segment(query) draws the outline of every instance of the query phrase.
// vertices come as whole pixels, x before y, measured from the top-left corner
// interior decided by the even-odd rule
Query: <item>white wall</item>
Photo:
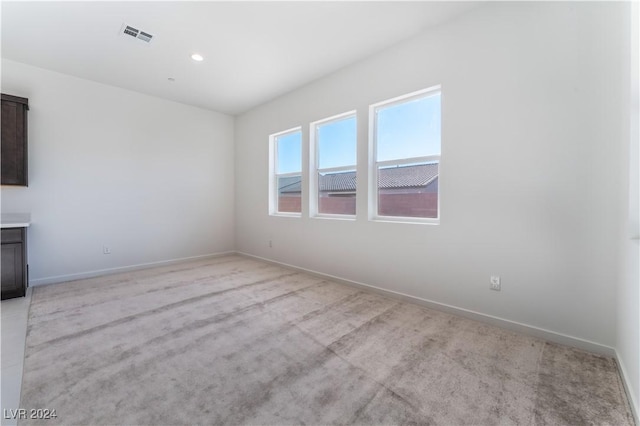
[[[236,118],[236,244],[239,251],[552,331],[610,347],[616,346],[616,315],[620,217],[624,216],[626,194],[619,190],[627,174],[624,162],[628,138],[623,116],[628,113],[629,70],[624,68],[628,30],[628,4],[590,3],[532,3],[488,3],[463,16]],[[366,218],[367,109],[369,104],[437,84],[442,84],[441,224],[436,226],[370,222]],[[268,216],[268,134],[300,125],[307,131],[309,122],[357,108],[359,121],[358,214],[357,221],[335,221],[324,219],[294,218]],[[503,291],[489,291],[489,275],[502,275]]]
[[[2,92],[29,98],[29,187],[1,187],[2,212],[30,212],[33,222],[28,234],[30,275],[31,284],[65,280],[96,271],[234,250],[234,227],[233,117],[33,67],[7,60],[2,60]],[[110,246],[112,253],[108,255],[102,253],[103,245]]]
[[[632,4],[631,23],[631,37],[630,74],[631,86],[629,103],[630,107],[630,118],[629,122],[630,136],[628,163],[629,168],[628,205],[626,216],[621,221],[624,225],[621,230],[621,273],[618,294],[617,314],[618,316],[616,349],[623,373],[626,377],[630,399],[635,407],[636,419],[640,413],[640,296],[639,288],[640,284],[640,69],[639,65],[640,47],[640,5],[636,2]]]

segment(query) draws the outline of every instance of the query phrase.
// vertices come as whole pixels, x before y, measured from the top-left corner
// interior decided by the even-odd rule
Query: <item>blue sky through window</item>
[[[377,161],[385,161],[441,154],[441,125],[440,92],[432,95],[377,109]],[[318,136],[319,152],[318,167],[322,169],[356,164],[357,142],[357,134],[356,117],[348,117],[318,126]],[[301,131],[277,136],[277,174],[301,172],[302,158],[301,145]]]
[[[436,155],[440,155],[441,123],[440,94],[438,94],[378,109],[377,114],[377,161],[397,160],[414,157]]]
[[[277,173],[279,174],[297,172],[301,172],[302,159],[301,146],[301,134],[300,130],[295,132],[282,135],[276,137],[277,147]]]
[[[329,168],[347,166],[356,164],[357,137],[356,118],[353,116],[323,124],[318,126],[318,168],[322,169]]]

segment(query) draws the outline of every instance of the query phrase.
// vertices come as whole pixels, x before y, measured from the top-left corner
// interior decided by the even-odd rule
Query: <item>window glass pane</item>
[[[376,112],[376,127],[377,161],[384,161],[434,155],[440,155],[441,126],[440,93],[412,100],[402,103],[380,108]]]
[[[383,216],[438,218],[438,176],[439,162],[388,167],[378,167],[378,215]]]
[[[356,164],[356,117],[353,116],[342,119],[322,124],[317,127],[318,150],[318,169],[348,166]]]
[[[356,170],[331,173],[318,173],[318,212],[322,214],[332,214],[355,215],[356,211]]]
[[[277,174],[296,172],[300,172],[302,170],[301,139],[301,131],[281,135],[276,137],[277,161]]]
[[[277,176],[277,185],[278,190],[277,211],[280,212],[301,212],[301,175],[297,175],[293,176],[287,176],[285,177]]]

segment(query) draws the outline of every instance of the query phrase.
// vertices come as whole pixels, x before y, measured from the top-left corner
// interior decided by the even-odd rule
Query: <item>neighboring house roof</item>
[[[438,177],[438,163],[428,164],[394,167],[379,169],[378,187],[388,189],[397,188],[420,187],[425,186]]]
[[[392,167],[380,169],[379,176],[379,186],[385,189],[406,188],[423,187],[434,181],[438,176],[438,163],[433,164],[427,164],[403,166]],[[356,172],[342,172],[320,175],[319,188],[321,192],[344,192],[356,190]],[[279,180],[279,191],[285,193],[294,193],[301,192],[301,176],[294,176],[292,177],[284,177]]]
[[[319,181],[319,191],[356,191],[356,171],[350,172],[334,173],[321,175]]]
[[[301,176],[291,176],[289,177],[283,177],[279,179],[278,186],[279,192],[288,193],[301,193]]]

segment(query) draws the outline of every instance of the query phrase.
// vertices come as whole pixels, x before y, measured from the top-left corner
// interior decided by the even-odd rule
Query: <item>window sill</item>
[[[301,213],[292,213],[279,212],[275,213],[270,213],[270,216],[277,217],[297,218],[301,218]]]
[[[416,225],[440,225],[440,219],[424,218],[398,217],[377,216],[369,219],[374,222],[389,223],[396,223]]]
[[[323,214],[319,214],[311,217],[313,219],[333,220],[350,221],[355,221],[357,216],[353,215],[339,215]]]

